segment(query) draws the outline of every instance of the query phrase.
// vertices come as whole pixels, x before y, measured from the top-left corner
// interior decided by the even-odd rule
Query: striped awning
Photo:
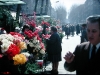
[[[23,1],[17,0],[0,0],[0,5],[9,5],[22,4],[27,4]]]

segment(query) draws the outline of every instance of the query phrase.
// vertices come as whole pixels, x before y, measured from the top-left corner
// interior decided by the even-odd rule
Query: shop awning
[[[9,5],[22,4],[27,4],[23,1],[17,0],[0,0],[0,5]]]

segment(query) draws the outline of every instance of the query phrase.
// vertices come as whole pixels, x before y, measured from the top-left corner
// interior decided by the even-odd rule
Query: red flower
[[[15,44],[11,44],[7,51],[6,50],[6,54],[7,54],[9,59],[12,59],[13,57],[14,56],[20,52],[20,50]]]
[[[26,36],[30,39],[32,39],[33,35],[33,34],[31,30],[27,31],[26,31],[23,33],[27,35]]]
[[[36,27],[35,21],[33,20],[29,21],[27,21],[27,24],[31,26]]]
[[[40,43],[41,49],[44,49],[44,44],[42,42]]]
[[[39,36],[38,34],[37,36],[37,41],[38,39],[41,43],[42,41],[42,40]]]
[[[43,66],[43,62],[38,62],[38,64],[41,68]]]
[[[10,74],[10,72],[0,72],[3,74]]]
[[[24,39],[24,36],[19,33],[15,32],[10,32],[10,33],[12,36],[17,35],[23,39]]]
[[[50,26],[50,24],[48,22],[42,21],[42,25],[45,25]]]
[[[51,35],[46,34],[45,36],[43,33],[42,37],[46,39],[50,38]]]

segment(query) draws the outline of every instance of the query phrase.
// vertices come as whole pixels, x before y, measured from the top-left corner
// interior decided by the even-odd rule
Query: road
[[[59,62],[59,67],[58,68],[59,74],[76,74],[75,70],[74,72],[69,72],[64,69],[64,63],[65,61],[63,57],[65,56],[66,52],[71,51],[69,52],[73,52],[74,51],[77,44],[80,44],[80,33],[79,35],[75,35],[72,37],[73,36],[69,36],[68,40],[66,36],[65,35],[62,41],[62,61]],[[51,62],[47,67],[46,65],[46,70],[51,70],[52,68]]]

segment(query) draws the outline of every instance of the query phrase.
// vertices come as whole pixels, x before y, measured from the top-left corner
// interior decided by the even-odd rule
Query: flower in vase
[[[17,54],[13,57],[14,63],[14,65],[21,65],[26,63],[27,59],[25,55],[23,54]]]

